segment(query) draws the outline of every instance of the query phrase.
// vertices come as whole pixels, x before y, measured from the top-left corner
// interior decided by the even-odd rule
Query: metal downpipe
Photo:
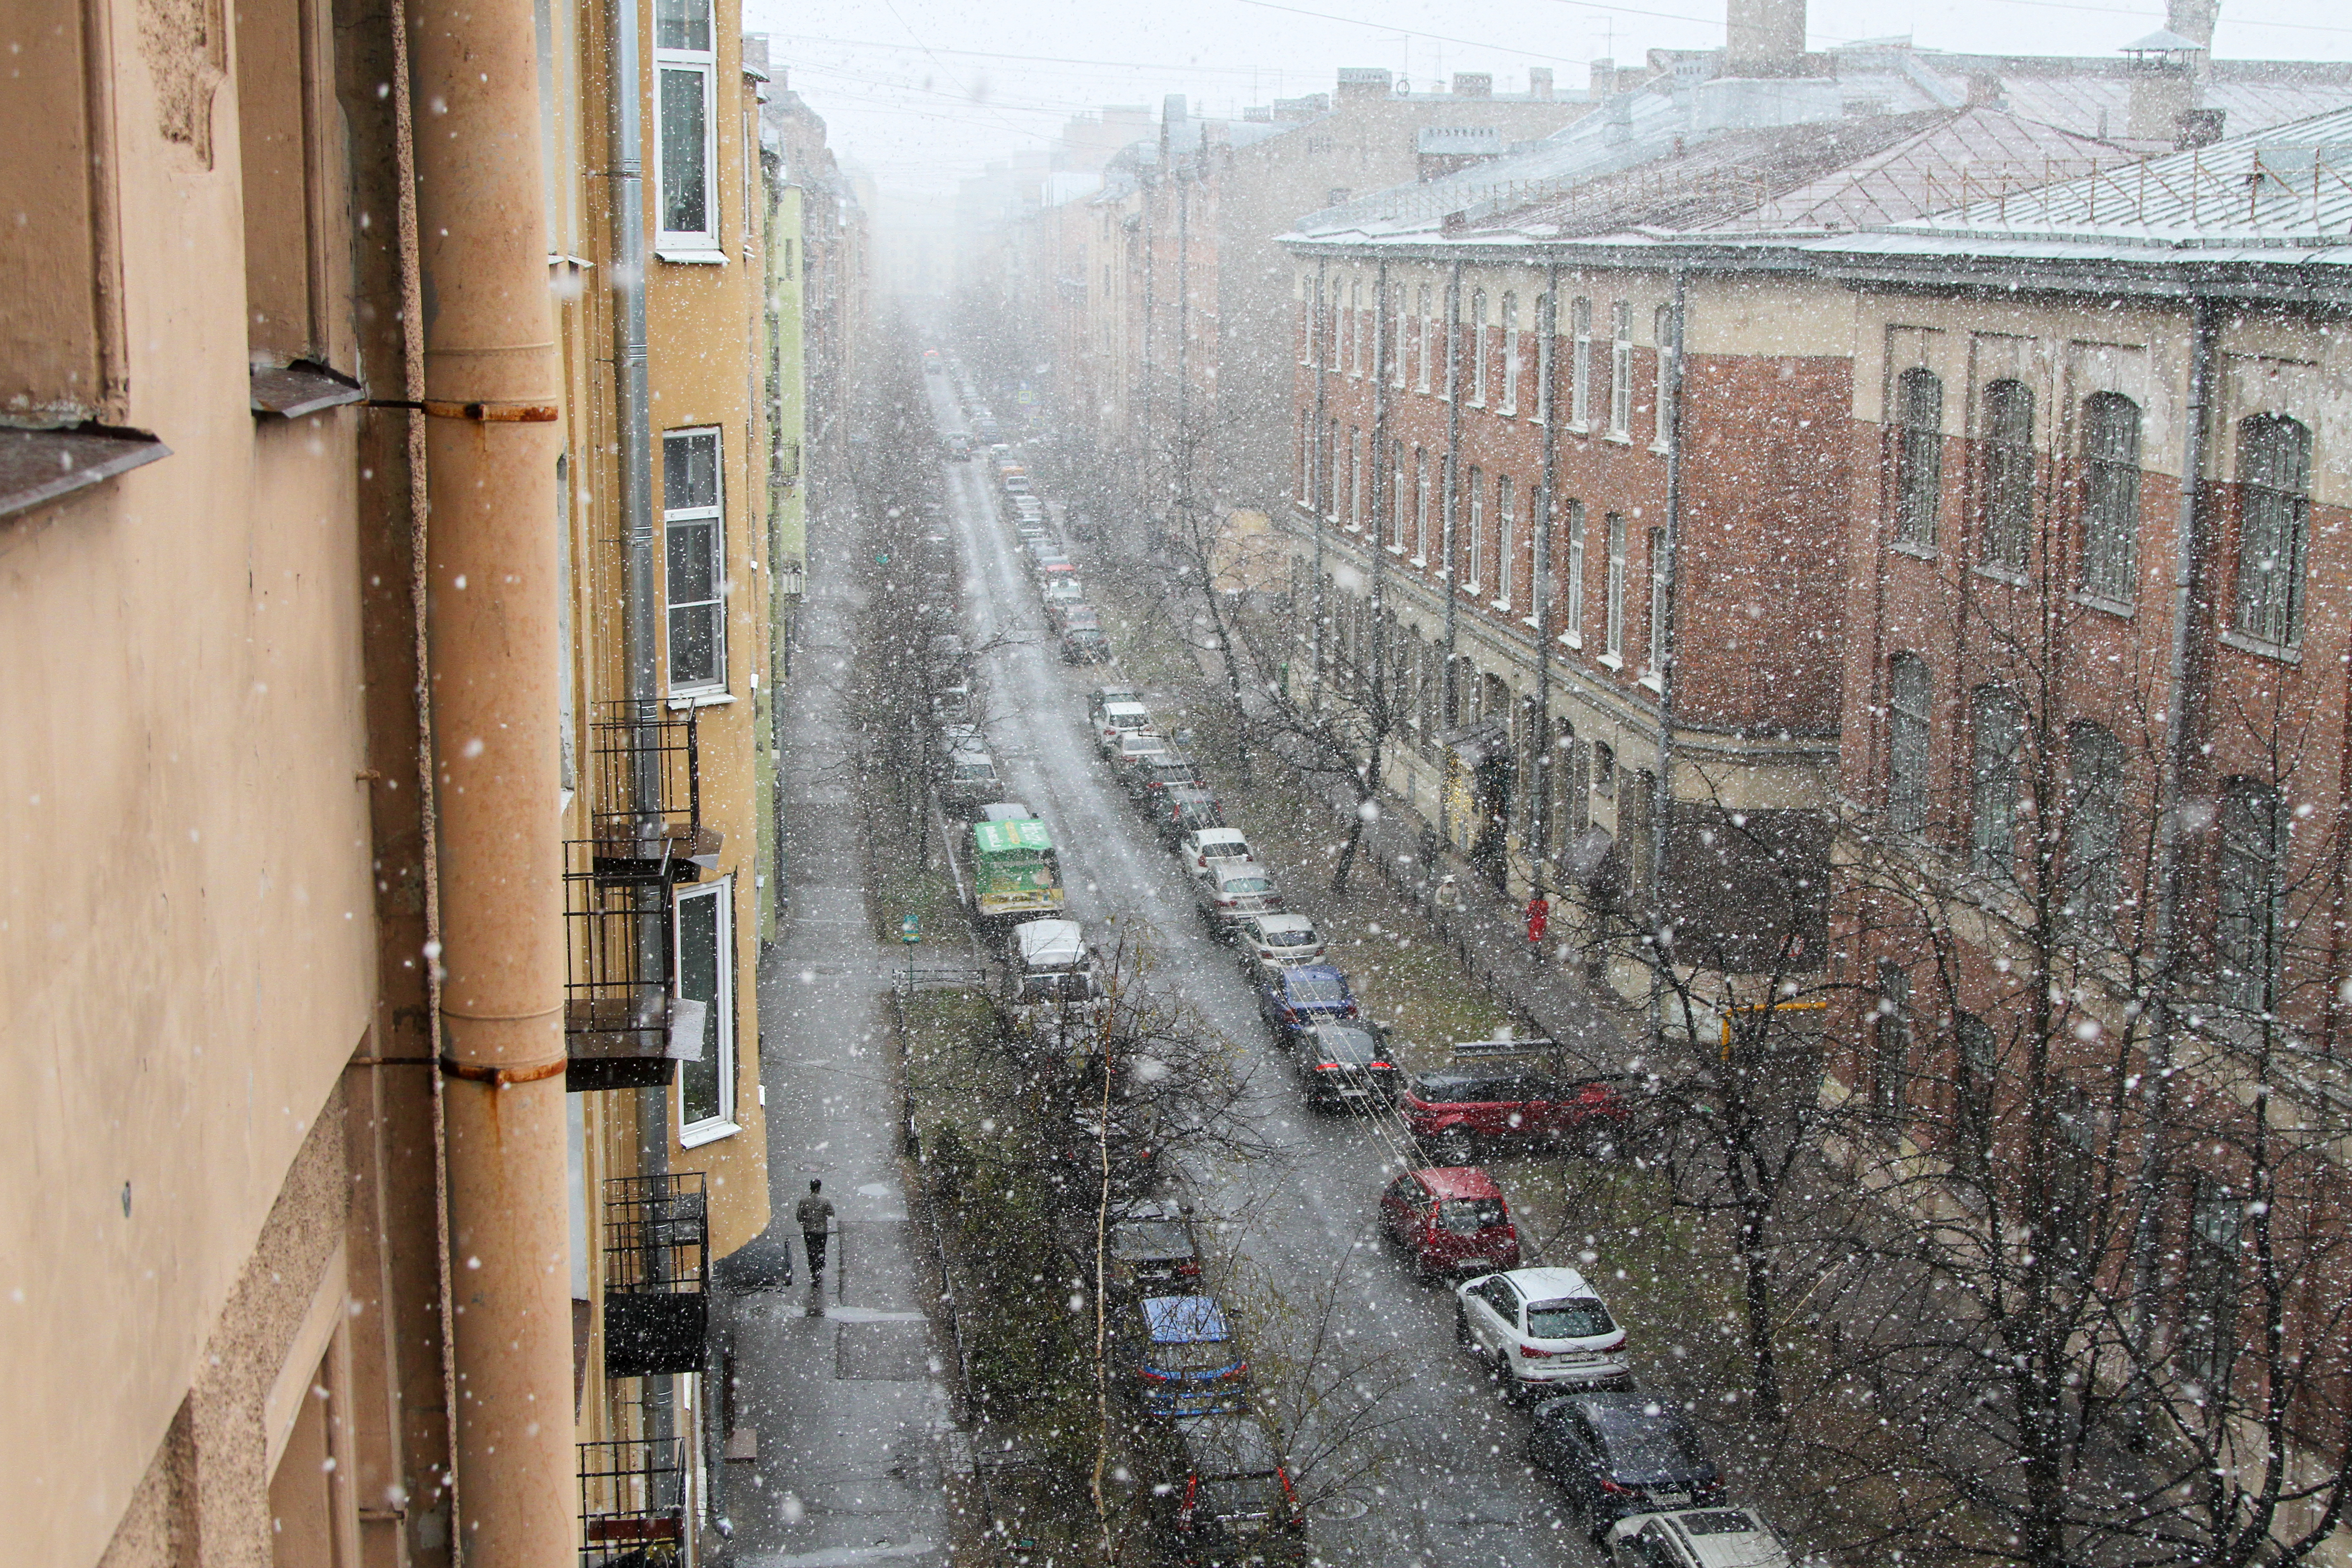
[[[418,0],[411,14],[419,257],[425,299],[425,399],[478,408],[479,417],[427,416],[429,675],[436,781],[451,1269],[455,1279],[456,1460],[464,1489],[458,1550],[487,1568],[525,1563],[567,1568],[576,1552],[562,991],[565,972],[559,821],[559,570],[556,536],[559,377],[546,277],[535,34],[529,7]]]

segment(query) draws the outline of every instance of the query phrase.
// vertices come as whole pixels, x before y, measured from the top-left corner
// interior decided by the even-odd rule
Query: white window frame
[[[1431,489],[1429,479],[1430,468],[1426,449],[1416,447],[1414,458],[1414,526],[1412,564],[1424,569],[1428,565],[1427,546],[1430,534]]]
[[[1470,304],[1471,326],[1475,335],[1474,342],[1472,388],[1469,403],[1474,406],[1485,406],[1487,399],[1489,363],[1487,300],[1484,289],[1473,289]]]
[[[730,655],[728,631],[728,548],[725,498],[726,458],[722,426],[704,426],[662,431],[665,489],[667,482],[671,444],[708,436],[713,447],[714,504],[671,508],[665,504],[663,514],[663,635],[664,668],[669,696],[679,699],[729,690]],[[713,523],[712,599],[678,602],[672,596],[668,565],[670,533],[676,525]],[[676,679],[676,635],[673,617],[678,609],[706,605],[716,607],[712,631],[715,674],[711,679],[683,684]]]
[[[1576,297],[1571,305],[1572,344],[1570,428],[1579,433],[1588,433],[1591,428],[1591,300],[1586,297]]]
[[[1586,511],[1581,500],[1571,499],[1567,502],[1565,525],[1568,540],[1568,560],[1561,640],[1571,647],[1582,647],[1582,617],[1587,544]]]
[[[1400,439],[1391,443],[1390,463],[1391,470],[1390,534],[1388,546],[1392,553],[1402,555],[1406,519],[1405,481],[1405,447]]]
[[[1518,325],[1518,300],[1515,292],[1507,291],[1502,298],[1500,322],[1503,338],[1503,379],[1499,412],[1505,417],[1516,416],[1518,410],[1518,392],[1521,376],[1521,350]]]
[[[1654,313],[1654,325],[1656,340],[1656,384],[1654,406],[1655,415],[1653,450],[1662,453],[1671,450],[1674,424],[1674,362],[1672,306],[1660,305]]]
[[[1483,538],[1485,517],[1484,475],[1480,467],[1473,465],[1467,470],[1468,519],[1467,523],[1466,580],[1461,583],[1462,590],[1475,598],[1480,591],[1481,584],[1478,575],[1483,564]]]
[[[673,949],[674,973],[682,975],[684,968],[683,938],[687,926],[682,913],[688,903],[702,899],[716,900],[717,995],[710,1000],[706,1065],[715,1066],[719,1100],[719,1114],[688,1123],[684,1077],[698,1064],[679,1063],[679,1083],[675,1096],[677,1137],[681,1147],[691,1148],[733,1135],[742,1131],[736,1118],[737,1053],[733,874],[730,873],[709,883],[680,887],[674,895]]]
[[[1348,516],[1349,531],[1360,532],[1363,530],[1366,513],[1366,500],[1363,432],[1360,426],[1350,426],[1349,435]]]
[[[1557,301],[1553,295],[1548,292],[1538,296],[1536,314],[1537,349],[1536,364],[1537,382],[1534,420],[1538,426],[1549,424],[1553,417],[1553,382],[1556,370]]]
[[[1507,615],[1512,608],[1513,594],[1512,583],[1515,549],[1515,498],[1509,475],[1497,475],[1495,483],[1498,547],[1496,591],[1493,607]]]
[[[1399,283],[1391,290],[1393,298],[1390,310],[1390,381],[1392,388],[1402,389],[1406,384],[1406,367],[1405,297],[1402,286]]]
[[[1647,531],[1650,589],[1648,646],[1645,651],[1648,663],[1643,680],[1652,684],[1662,684],[1666,662],[1663,655],[1665,646],[1668,583],[1666,533],[1664,528],[1652,528]]]
[[[1627,567],[1626,521],[1622,514],[1610,513],[1606,517],[1608,555],[1606,567],[1604,649],[1601,661],[1612,668],[1622,668],[1623,656],[1624,603]]]
[[[1418,344],[1415,390],[1425,395],[1431,392],[1431,354],[1433,329],[1432,289],[1429,285],[1419,285],[1417,298],[1418,307],[1417,326]]]
[[[713,0],[669,0],[670,4],[698,5],[701,9],[710,47],[700,50],[656,47],[654,53],[655,210],[657,226],[668,217],[669,192],[667,182],[668,146],[662,110],[665,73],[688,71],[698,76],[701,84],[703,135],[701,174],[708,229],[677,230],[657,226],[656,253],[661,260],[724,261],[717,142],[717,15]],[[656,0],[655,38],[660,37],[662,3]]]
[[[1349,282],[1348,293],[1345,357],[1348,363],[1347,374],[1360,380],[1364,370],[1362,333],[1361,283]]]
[[[1315,445],[1314,417],[1312,409],[1302,409],[1300,413],[1299,448],[1299,485],[1297,501],[1300,506],[1311,509],[1314,499]]]
[[[1611,384],[1608,437],[1622,440],[1631,440],[1632,391],[1632,316],[1630,301],[1617,300],[1612,306]]]

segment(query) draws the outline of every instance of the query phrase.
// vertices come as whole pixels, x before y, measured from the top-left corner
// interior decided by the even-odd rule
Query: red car
[[[1467,1166],[1426,1168],[1399,1175],[1381,1195],[1381,1220],[1385,1235],[1411,1256],[1421,1278],[1465,1272],[1486,1273],[1507,1270],[1519,1267],[1520,1245],[1500,1189],[1483,1170]]]
[[[1591,1151],[1620,1144],[1632,1114],[1613,1087],[1601,1079],[1562,1080],[1514,1068],[1469,1066],[1412,1074],[1398,1104],[1410,1131],[1430,1158],[1446,1165],[1468,1165],[1481,1144],[1570,1142]]]

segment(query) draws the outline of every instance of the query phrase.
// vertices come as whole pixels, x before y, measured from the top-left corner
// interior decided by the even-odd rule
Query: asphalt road
[[[1481,1368],[1453,1342],[1453,1299],[1443,1287],[1421,1285],[1375,1233],[1376,1196],[1397,1167],[1374,1131],[1358,1117],[1320,1117],[1307,1106],[1289,1068],[1274,1049],[1229,950],[1202,930],[1177,866],[1115,784],[1086,731],[1086,692],[1113,677],[1109,667],[1066,667],[1056,655],[1011,532],[1000,519],[985,461],[943,464],[952,520],[961,537],[971,645],[981,647],[989,736],[1010,796],[1026,802],[1048,825],[1060,853],[1071,914],[1098,938],[1108,920],[1146,924],[1156,933],[1161,975],[1254,1058],[1253,1106],[1273,1154],[1187,1172],[1203,1213],[1231,1216],[1240,1250],[1297,1299],[1313,1293],[1345,1263],[1337,1327],[1365,1343],[1393,1346],[1414,1373],[1389,1406],[1408,1417],[1385,1437],[1394,1459],[1361,1518],[1318,1518],[1313,1533],[1325,1560],[1381,1564],[1523,1565],[1598,1562],[1556,1487],[1523,1459],[1527,1414],[1507,1405]],[[925,377],[940,431],[966,428],[946,375]]]

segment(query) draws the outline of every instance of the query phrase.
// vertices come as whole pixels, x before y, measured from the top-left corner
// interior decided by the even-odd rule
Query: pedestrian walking
[[[836,1212],[832,1201],[822,1196],[822,1180],[811,1179],[808,1194],[797,1201],[795,1217],[803,1235],[812,1283],[821,1279],[825,1266],[828,1232]]]
[[[1526,934],[1531,954],[1538,963],[1543,955],[1543,943],[1549,922],[1549,900],[1538,890],[1532,894],[1526,907]]]

